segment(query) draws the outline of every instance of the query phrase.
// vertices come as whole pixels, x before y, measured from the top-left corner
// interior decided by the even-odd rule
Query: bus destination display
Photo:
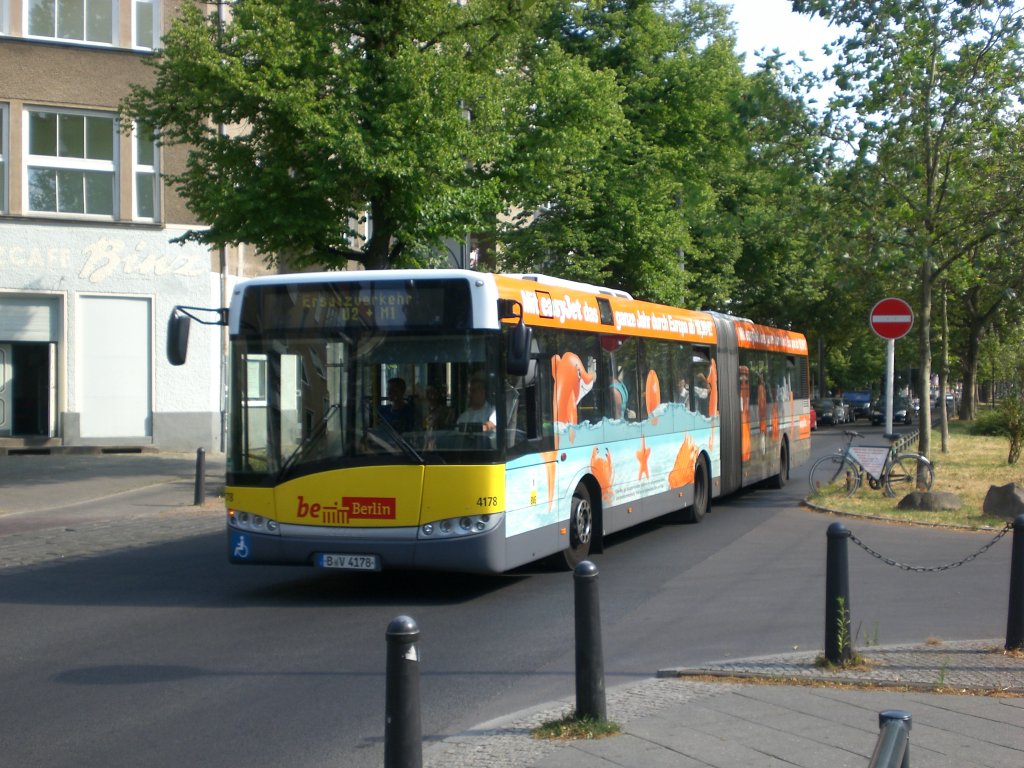
[[[317,285],[263,286],[246,290],[242,317],[241,332],[275,332],[326,329],[356,330],[363,329],[386,329],[465,328],[469,322],[470,300],[467,286],[461,281],[396,281],[392,283],[322,283]]]

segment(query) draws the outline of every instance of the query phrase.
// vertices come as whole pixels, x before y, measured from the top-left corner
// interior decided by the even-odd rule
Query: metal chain
[[[891,566],[893,566],[905,571],[922,572],[920,573],[946,571],[960,566],[975,559],[993,546],[1013,528],[1012,523],[1008,522],[1002,530],[997,533],[993,539],[982,547],[976,552],[958,561],[938,566],[917,566],[901,563],[884,556],[871,548],[851,533],[849,537],[855,544],[872,556]]]

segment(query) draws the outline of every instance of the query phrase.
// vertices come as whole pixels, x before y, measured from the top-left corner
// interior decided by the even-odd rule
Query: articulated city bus
[[[304,564],[324,568],[373,571],[398,567],[498,573],[551,555],[572,566],[599,550],[606,535],[663,515],[697,523],[708,511],[712,499],[765,479],[779,487],[810,451],[809,391],[806,342],[803,335],[716,313],[696,312],[634,300],[623,292],[536,275],[500,275],[458,270],[340,272],[262,277],[239,284],[223,317],[230,334],[229,433],[226,498],[229,560],[234,563]],[[176,308],[168,328],[169,357],[181,363],[191,308]]]

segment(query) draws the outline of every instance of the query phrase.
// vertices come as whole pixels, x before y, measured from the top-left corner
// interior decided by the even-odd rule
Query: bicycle
[[[853,446],[854,439],[865,436],[853,430],[845,430],[849,438],[846,447],[820,459],[811,467],[809,479],[812,496],[817,495],[840,494],[848,497],[854,495],[867,477],[870,487],[875,490],[882,489],[886,496],[892,497],[914,491],[929,491],[934,481],[934,464],[924,456],[915,452],[896,453],[895,436],[890,436],[891,446]]]

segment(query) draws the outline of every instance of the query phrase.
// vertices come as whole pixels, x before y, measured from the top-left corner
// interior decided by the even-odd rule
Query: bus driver
[[[493,432],[496,428],[496,411],[493,405],[487,403],[487,390],[485,377],[481,374],[474,374],[471,378],[469,389],[469,400],[467,409],[457,418],[456,429],[462,431],[476,431]]]

